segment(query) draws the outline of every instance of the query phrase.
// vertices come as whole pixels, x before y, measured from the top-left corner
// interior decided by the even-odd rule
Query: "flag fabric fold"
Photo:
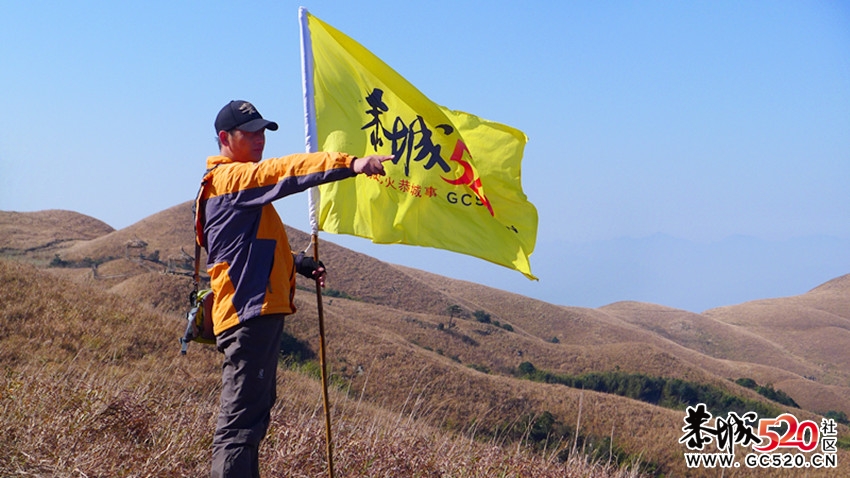
[[[433,102],[386,64],[355,41],[302,9],[300,13],[302,28],[302,54],[308,151],[344,151],[360,157],[372,154],[394,155],[394,159],[385,163],[386,176],[357,177],[320,186],[320,200],[310,206],[317,211],[319,229],[327,232],[360,236],[382,244],[400,243],[444,249],[477,257],[519,271],[532,280],[529,258],[535,247],[538,217],[536,209],[522,192],[520,164],[527,139],[524,133],[514,128],[443,107]]]

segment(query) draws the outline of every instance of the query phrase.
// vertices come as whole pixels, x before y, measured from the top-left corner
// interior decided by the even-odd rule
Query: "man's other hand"
[[[376,175],[385,175],[386,173],[384,169],[383,162],[395,158],[391,155],[373,155],[360,158],[356,158],[351,165],[353,171],[357,174],[365,174],[369,176]]]

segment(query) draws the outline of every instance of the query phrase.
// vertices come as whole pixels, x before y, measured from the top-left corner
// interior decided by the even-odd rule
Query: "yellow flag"
[[[360,157],[372,154],[394,155],[394,160],[384,163],[387,176],[357,177],[320,186],[318,225],[323,231],[361,236],[383,244],[401,243],[444,249],[481,258],[520,271],[532,280],[529,258],[535,247],[538,220],[537,211],[522,191],[520,167],[526,136],[519,130],[465,113],[447,109],[432,102],[401,76],[358,43],[307,12],[302,10],[302,53],[305,63],[305,104],[313,103],[314,112],[307,110],[308,122],[314,121],[316,131],[307,133],[319,151],[343,151]]]

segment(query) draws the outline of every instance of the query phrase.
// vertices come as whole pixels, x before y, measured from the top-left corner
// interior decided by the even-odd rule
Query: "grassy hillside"
[[[0,260],[0,365],[0,408],[0,476],[204,476],[207,471],[219,389],[219,358],[212,348],[193,345],[188,356],[179,356],[175,318],[134,301],[84,285],[75,284],[32,267]],[[577,454],[565,464],[555,458],[512,447],[500,447],[496,440],[475,441],[428,425],[413,408],[383,409],[332,388],[337,476],[357,477],[438,476],[581,476],[616,477],[637,476],[628,470],[618,471],[599,462],[590,463]],[[324,435],[319,383],[296,367],[283,369],[279,379],[282,398],[274,411],[272,426],[262,454],[264,476],[321,476],[325,474]]]
[[[836,279],[801,296],[738,305],[695,314],[658,305],[624,302],[596,309],[557,306],[502,291],[386,263],[323,241],[320,253],[331,271],[324,301],[338,452],[348,476],[414,476],[403,468],[422,470],[422,476],[541,476],[564,476],[564,459],[568,468],[587,462],[619,464],[627,469],[637,459],[648,474],[715,476],[707,470],[687,470],[679,440],[686,403],[680,397],[652,398],[652,384],[687,384],[776,416],[786,410],[801,419],[817,420],[826,412],[850,414],[847,339],[850,298],[850,275]],[[14,471],[48,474],[72,462],[87,474],[126,475],[116,458],[107,473],[86,458],[97,440],[80,439],[87,433],[107,438],[115,457],[131,457],[143,476],[194,476],[206,463],[217,399],[219,360],[212,348],[192,345],[189,359],[176,357],[191,263],[184,251],[193,251],[190,203],[180,204],[118,232],[104,229],[51,250],[52,261],[37,260],[26,239],[2,251],[5,256],[38,264],[42,269],[3,262],[1,363],[6,364],[5,406],[17,413],[6,418],[8,444],[33,435],[8,451]],[[295,297],[300,311],[286,320],[288,366],[282,374],[281,389],[294,391],[280,400],[266,453],[269,470],[286,470],[290,462],[321,475],[323,447],[315,352],[318,336],[314,291],[306,279]],[[592,391],[589,380],[593,375],[620,382],[625,390]],[[310,242],[307,234],[289,229],[292,247],[302,249]],[[802,408],[771,400],[760,394],[766,389],[780,392]],[[192,429],[191,452],[177,455],[188,435]],[[43,411],[37,421],[23,419],[29,409]],[[69,306],[72,320],[57,322]],[[616,472],[597,465],[599,477]],[[850,456],[842,449],[839,462],[850,463]],[[65,234],[45,230],[31,237]],[[77,396],[69,402],[44,397]],[[632,393],[625,389],[635,384],[646,389]]]
[[[60,210],[47,210],[27,213],[0,211],[0,254],[7,255],[26,255],[31,259],[50,259],[55,251],[64,249],[80,241],[90,240],[110,233],[114,231],[110,226],[96,219],[70,211]]]

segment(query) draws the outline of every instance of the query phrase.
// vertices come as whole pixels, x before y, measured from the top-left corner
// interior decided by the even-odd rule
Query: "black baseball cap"
[[[259,112],[250,102],[241,100],[233,100],[223,107],[218,114],[215,121],[216,134],[220,131],[230,131],[234,129],[249,132],[255,132],[265,128],[274,131],[278,130],[278,124],[274,122],[263,119]]]

